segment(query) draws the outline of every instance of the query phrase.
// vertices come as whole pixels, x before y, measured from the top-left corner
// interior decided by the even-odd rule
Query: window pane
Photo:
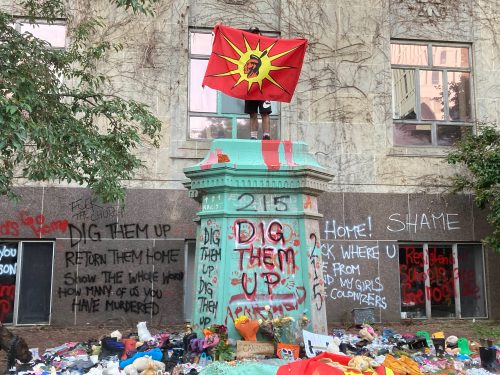
[[[428,49],[426,45],[400,44],[391,44],[391,64],[416,65],[420,66],[424,66],[428,65]]]
[[[429,251],[429,273],[430,287],[429,291],[431,307],[431,313],[432,317],[453,317],[456,315],[455,310],[455,290],[454,267],[455,263],[451,245],[433,245],[429,244],[428,253]]]
[[[420,100],[421,120],[444,120],[443,96],[442,73],[441,71],[434,71],[420,70]]]
[[[193,54],[210,55],[212,50],[213,35],[210,33],[190,33],[190,53]]]
[[[392,80],[393,102],[393,119],[416,119],[416,94],[415,90],[416,86],[415,77],[415,71],[412,69],[392,69]]]
[[[399,266],[401,294],[401,309],[402,317],[413,318],[426,318],[426,313],[425,282],[426,278],[424,270],[424,258],[422,245],[400,245],[399,250]]]
[[[432,144],[432,126],[429,124],[394,124],[394,144],[403,146],[406,145],[422,145],[424,146]]]
[[[221,112],[227,114],[244,114],[244,100],[239,99],[231,97],[221,92]]]
[[[478,244],[457,244],[458,258],[458,275],[460,286],[460,296],[461,316],[465,318],[470,317],[486,317],[486,302],[484,284],[483,255],[482,245]]]
[[[471,103],[470,80],[470,73],[460,72],[447,72],[448,84],[448,95],[449,115],[451,120],[466,121],[471,121]]]
[[[469,67],[469,48],[460,47],[432,46],[433,66],[461,67]]]
[[[4,323],[13,323],[14,304],[16,284],[18,242],[0,242],[0,249],[3,255],[1,259],[2,272],[0,276],[0,288],[2,292],[0,295],[0,321]],[[7,223],[7,232],[8,234],[9,227]]]
[[[203,139],[226,138],[232,138],[232,127],[230,118],[214,117],[190,117],[190,139]]]
[[[61,48],[65,47],[66,29],[66,25],[62,25],[34,24],[21,24],[21,33],[28,32],[37,38],[41,39],[50,43],[52,47],[57,47]]]
[[[438,145],[443,146],[453,146],[456,142],[460,140],[467,134],[472,133],[472,127],[468,126],[443,125],[442,125],[438,125],[437,130],[437,141]]]
[[[244,119],[240,117],[237,121],[237,138],[242,139],[250,139],[250,126],[248,117]],[[280,139],[279,128],[279,119],[270,118],[270,134],[271,138],[275,140]],[[259,123],[258,139],[262,139],[262,128],[260,116],[258,121]]]
[[[217,91],[206,86],[202,87],[203,78],[208,64],[208,60],[194,59],[190,59],[190,67],[189,106],[190,111],[197,112],[216,112],[217,106]]]

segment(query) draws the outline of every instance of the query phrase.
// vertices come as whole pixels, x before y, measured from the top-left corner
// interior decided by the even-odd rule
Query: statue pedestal
[[[265,306],[269,304],[275,317],[286,315],[299,320],[305,312],[313,325],[308,328],[316,333],[327,334],[327,329],[321,255],[319,244],[319,217],[317,206],[317,196],[326,189],[332,175],[319,165],[303,142],[279,141],[231,140],[219,139],[212,142],[211,150],[203,161],[183,171],[189,180],[185,183],[191,197],[201,202],[200,220],[197,234],[194,310],[191,324],[197,332],[212,324],[226,324],[230,338],[240,338],[234,327],[234,320],[243,314],[252,319],[267,318]]]

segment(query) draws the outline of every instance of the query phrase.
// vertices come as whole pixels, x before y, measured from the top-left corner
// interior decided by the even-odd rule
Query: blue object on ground
[[[154,349],[149,351],[143,352],[138,352],[134,354],[131,358],[119,362],[119,367],[122,369],[126,367],[127,365],[132,364],[135,360],[136,359],[144,356],[148,356],[152,358],[153,360],[160,361],[162,358],[163,354],[160,348],[156,348]]]

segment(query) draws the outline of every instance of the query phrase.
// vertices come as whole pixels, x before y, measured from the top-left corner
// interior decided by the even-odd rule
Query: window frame
[[[22,32],[21,27],[22,24],[41,25],[51,26],[55,25],[56,26],[64,26],[65,30],[64,41],[65,41],[64,46],[54,46],[48,41],[43,38],[38,37],[35,35],[36,38],[43,40],[50,44],[49,49],[62,50],[67,48],[68,34],[67,21],[64,19],[57,19],[49,22],[45,19],[41,18],[34,21],[36,22],[30,22],[27,18],[21,17],[15,17],[12,24],[13,28],[20,33]]]
[[[455,316],[451,317],[436,317],[432,316],[431,299],[425,298],[425,316],[418,317],[412,316],[411,319],[421,320],[430,319],[485,319],[489,318],[489,312],[488,299],[486,285],[486,268],[485,249],[481,242],[443,242],[441,241],[415,242],[402,241],[398,243],[398,261],[400,256],[400,251],[402,246],[420,246],[423,250],[423,265],[425,276],[424,297],[427,293],[426,289],[430,287],[429,266],[429,248],[439,246],[447,246],[451,247],[453,258],[453,262],[452,271],[454,275],[456,271],[460,274],[458,248],[461,245],[480,246],[481,252],[481,276],[482,284],[481,286],[484,298],[484,306],[485,316],[462,316],[461,303],[460,278],[454,279],[454,294]],[[399,308],[402,320],[406,312],[403,309],[401,274],[400,272],[398,281],[399,285],[399,293],[400,301]]]
[[[393,146],[398,147],[424,148],[433,147],[450,147],[454,145],[439,144],[438,135],[438,127],[443,126],[455,126],[468,128],[470,132],[474,132],[475,115],[473,73],[473,54],[472,44],[466,43],[423,41],[400,39],[391,39],[390,44],[390,49],[394,45],[400,44],[405,45],[410,45],[425,46],[427,51],[427,65],[396,64],[392,62],[390,53],[391,77],[391,113]],[[434,119],[428,120],[422,119],[421,108],[422,103],[420,93],[420,71],[439,71],[442,77],[441,81],[443,88],[448,88],[448,73],[452,72],[465,73],[469,74],[469,81],[468,86],[470,98],[469,109],[469,120],[452,120],[450,117],[450,110],[448,90],[443,89],[443,120]],[[405,70],[409,70],[414,72],[415,109],[416,119],[394,119],[395,105],[393,74],[394,69]],[[431,143],[419,145],[413,144],[400,144],[396,143],[395,134],[397,124],[403,126],[408,125],[430,125],[431,129]],[[468,48],[468,67],[455,67],[438,65],[434,65],[432,47]]]
[[[188,57],[187,94],[187,117],[186,140],[190,141],[211,142],[214,138],[191,138],[191,118],[196,117],[206,117],[226,119],[230,119],[231,123],[231,138],[225,139],[238,139],[238,125],[239,120],[249,121],[249,115],[244,113],[227,113],[222,111],[222,107],[223,93],[216,90],[216,112],[203,112],[191,111],[191,60],[209,60],[210,54],[207,55],[191,52],[191,36],[193,33],[206,34],[212,34],[214,30],[204,28],[190,27],[188,31]],[[281,103],[273,101],[273,112],[270,116],[271,126],[271,131],[273,127],[273,122],[276,123],[276,130],[279,139],[281,132]],[[271,34],[263,32],[263,35],[274,36],[272,37],[280,36],[276,33]],[[261,119],[259,115],[258,119],[259,123],[259,133],[261,129]]]
[[[0,238],[0,243],[17,243],[16,261],[15,290],[12,311],[13,315],[12,318],[12,322],[3,323],[8,326],[31,326],[35,324],[38,325],[50,325],[52,320],[52,309],[54,305],[53,297],[54,285],[55,260],[56,252],[55,254],[56,241],[54,240],[34,239],[24,240]],[[49,300],[49,310],[48,321],[42,321],[35,323],[19,323],[19,317],[20,291],[23,274],[23,266],[24,246],[26,243],[45,244],[51,244],[52,252],[51,260],[52,258],[51,268]]]

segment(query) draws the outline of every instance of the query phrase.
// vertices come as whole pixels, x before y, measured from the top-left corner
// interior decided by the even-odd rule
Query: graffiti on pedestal
[[[299,267],[297,257],[300,246],[299,234],[294,230],[299,226],[296,220],[260,219],[250,219],[246,218],[233,220],[228,241],[234,243],[232,260],[237,266],[232,268],[231,283],[233,292],[226,311],[226,321],[235,320],[238,316],[245,315],[255,319],[266,316],[264,309],[265,305],[270,305],[273,312],[282,315],[301,309],[305,302],[307,294],[300,277],[296,277]]]
[[[202,327],[210,326],[217,318],[218,301],[216,297],[216,293],[219,286],[219,281],[218,277],[221,260],[220,231],[220,226],[216,220],[212,219],[208,219],[202,226],[198,240],[198,267],[196,285],[197,285],[195,307],[199,314],[199,319],[198,324]]]

